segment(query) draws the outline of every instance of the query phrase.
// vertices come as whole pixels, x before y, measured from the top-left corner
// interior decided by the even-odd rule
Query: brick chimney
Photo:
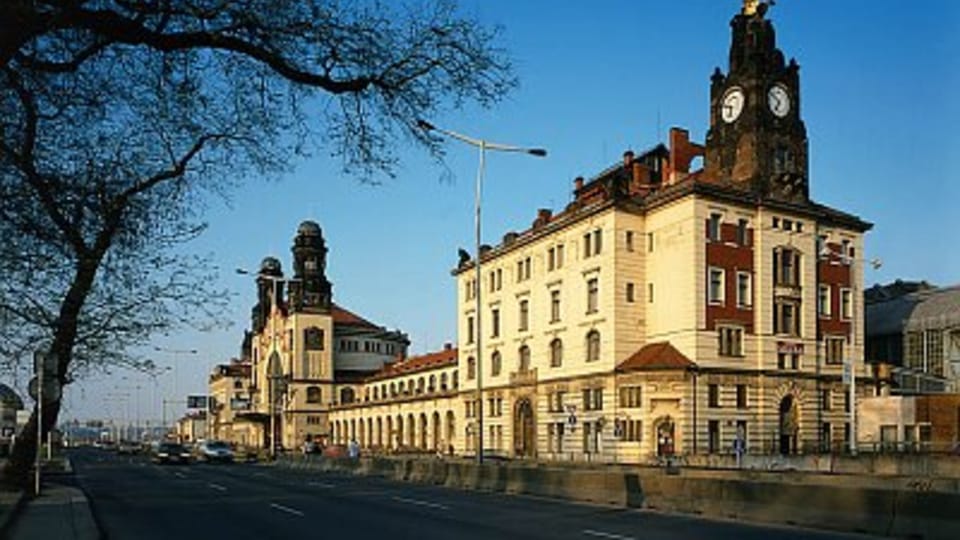
[[[634,158],[634,152],[631,150],[626,150],[623,155],[623,160],[624,168],[628,169],[632,166]]]
[[[666,176],[668,182],[672,183],[682,179],[686,175],[690,172],[689,168],[692,161],[695,157],[704,155],[704,148],[702,145],[690,142],[689,133],[686,129],[675,127],[671,127],[669,134],[669,161],[667,165]]]
[[[444,351],[451,351],[453,347],[452,343],[450,342],[445,342],[443,347]]]
[[[537,210],[537,216],[533,224],[533,228],[538,228],[548,224],[552,216],[552,211],[549,209],[544,209],[542,208]]]
[[[574,179],[574,188],[576,192],[580,191],[583,187],[584,184],[584,180],[582,176],[579,176]]]

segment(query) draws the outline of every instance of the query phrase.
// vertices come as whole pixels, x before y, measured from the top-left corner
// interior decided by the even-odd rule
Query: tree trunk
[[[49,352],[57,357],[57,367],[56,378],[62,387],[66,382],[78,328],[80,311],[90,292],[102,255],[102,251],[99,256],[81,258],[72,284],[61,305],[60,315],[54,330],[54,338]],[[21,488],[28,487],[37,446],[37,412],[35,408],[27,424],[16,440],[8,463],[3,473],[3,479],[6,484]],[[60,409],[60,400],[44,404],[43,424],[42,426],[44,437],[56,424]]]
[[[4,474],[4,481],[9,485],[23,489],[30,486],[32,472],[35,461],[37,446],[37,411],[35,406],[31,417],[17,438],[8,464]],[[45,403],[43,410],[43,431],[46,439],[51,429],[55,426],[60,408],[60,400]]]

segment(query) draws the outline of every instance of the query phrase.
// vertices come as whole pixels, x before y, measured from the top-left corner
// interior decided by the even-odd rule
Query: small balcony
[[[535,384],[537,380],[537,369],[535,368],[526,370],[511,372],[509,378],[511,385],[518,385]]]

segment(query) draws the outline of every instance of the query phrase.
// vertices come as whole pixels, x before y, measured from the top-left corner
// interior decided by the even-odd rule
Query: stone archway
[[[514,421],[514,452],[517,457],[535,457],[536,453],[536,426],[533,408],[531,404],[530,399],[525,397],[518,401],[515,408]]]
[[[797,405],[797,401],[792,394],[787,394],[781,399],[779,407],[779,452],[784,455],[795,453],[797,450],[797,437],[799,429],[799,414]]]

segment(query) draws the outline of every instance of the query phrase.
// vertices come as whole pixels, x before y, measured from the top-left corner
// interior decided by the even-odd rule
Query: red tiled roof
[[[355,326],[359,326],[371,328],[378,328],[380,327],[347,310],[336,304],[333,304],[332,311],[333,322],[337,324]]]
[[[680,352],[668,342],[655,342],[644,346],[617,366],[617,372],[653,370],[680,370],[695,367],[697,365]]]
[[[442,350],[410,358],[387,365],[379,371],[373,374],[368,380],[377,380],[387,378],[398,375],[407,374],[456,364],[458,357],[458,348],[446,348]]]

